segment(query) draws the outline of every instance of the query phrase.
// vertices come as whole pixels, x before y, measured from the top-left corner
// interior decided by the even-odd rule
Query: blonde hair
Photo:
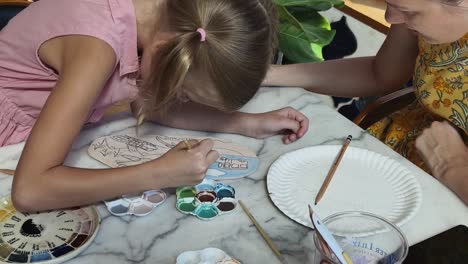
[[[271,0],[167,0],[167,8],[169,20],[169,28],[178,34],[158,50],[152,59],[150,76],[142,82],[140,89],[140,96],[144,98],[139,120],[147,113],[164,109],[176,101],[188,72],[192,68],[205,74],[213,83],[222,101],[222,108],[226,110],[234,110],[239,108],[249,101],[256,93],[274,56],[276,44],[276,11]],[[206,33],[206,40],[202,43],[197,28],[203,28]]]

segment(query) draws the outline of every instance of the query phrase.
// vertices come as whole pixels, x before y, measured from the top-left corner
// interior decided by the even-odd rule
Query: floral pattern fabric
[[[416,61],[413,83],[417,99],[414,103],[377,122],[368,128],[368,132],[378,138],[393,149],[420,167],[428,171],[415,149],[414,145],[415,139],[419,136],[423,129],[430,126],[434,120],[447,120],[459,129],[466,142],[468,137],[468,33],[458,41],[447,44],[428,44],[423,39],[419,39],[419,54]]]

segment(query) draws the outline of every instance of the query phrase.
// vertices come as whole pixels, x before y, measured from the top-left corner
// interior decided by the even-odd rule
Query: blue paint
[[[62,244],[64,245],[61,245],[52,249],[52,255],[57,258],[70,252],[74,250],[75,249],[66,244]]]
[[[13,253],[9,256],[8,260],[9,262],[18,263],[27,263],[28,261],[29,256],[27,254],[23,253]]]
[[[215,187],[215,182],[211,180],[208,180],[204,179],[201,183],[195,186],[197,192],[204,191],[214,191]]]
[[[32,256],[31,257],[31,261],[29,262],[39,262],[49,260],[52,258],[48,251],[43,251],[41,252],[33,252]]]
[[[235,191],[233,187],[232,186],[219,183],[217,185],[216,183],[215,190],[216,194],[219,199],[226,198],[234,198],[235,196]]]

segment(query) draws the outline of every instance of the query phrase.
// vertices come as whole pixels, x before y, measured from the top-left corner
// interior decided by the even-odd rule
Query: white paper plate
[[[325,194],[314,210],[323,219],[332,214],[345,211],[364,211],[384,217],[395,224],[401,226],[412,218],[420,207],[422,200],[421,187],[409,170],[402,164],[390,158],[374,152],[349,146]],[[310,147],[294,151],[282,156],[271,165],[267,177],[267,188],[273,203],[286,215],[297,222],[308,227],[312,227],[307,205],[313,205],[316,196],[325,178],[341,147],[328,145]]]

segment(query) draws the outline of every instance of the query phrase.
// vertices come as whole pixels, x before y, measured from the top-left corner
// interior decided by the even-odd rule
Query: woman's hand
[[[288,144],[300,139],[308,131],[309,123],[309,119],[303,114],[291,107],[287,107],[274,111],[256,114],[249,114],[244,117],[247,120],[243,120],[242,124],[243,128],[242,130],[244,135],[256,138],[265,138],[279,134],[283,135],[283,143]]]
[[[415,144],[422,157],[433,173],[433,176],[441,180],[443,179],[445,174],[452,169],[464,165],[468,165],[468,150],[458,132],[447,122],[436,122],[438,121],[432,123],[431,127],[424,130],[422,134],[417,139]]]
[[[187,145],[185,142],[181,142],[158,159],[152,162],[159,168],[157,177],[162,177],[164,187],[193,186],[199,183],[204,179],[208,167],[218,159],[219,155],[217,151],[213,150],[213,141],[209,139],[206,139],[201,141],[193,140],[187,141]]]
[[[455,129],[448,122],[433,122],[430,128],[425,129],[421,135],[417,139],[415,144],[417,149],[428,166],[432,170],[432,175],[438,179],[455,193],[468,205],[468,149],[465,145],[462,139]]]

